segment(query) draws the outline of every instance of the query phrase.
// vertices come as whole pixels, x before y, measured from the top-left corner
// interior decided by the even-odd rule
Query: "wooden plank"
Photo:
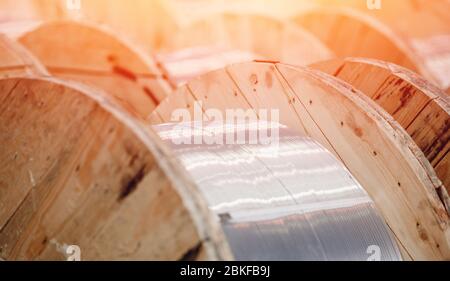
[[[447,154],[442,158],[442,160],[438,162],[438,163],[435,167],[436,173],[439,175],[449,175],[450,173],[450,163],[449,161],[450,157],[447,152]],[[446,187],[450,186],[450,177],[446,176],[448,177],[443,178],[442,182]]]
[[[81,259],[87,260],[175,260],[184,257],[191,249],[200,247],[202,254],[193,258],[216,259],[231,259],[217,222],[213,220],[202,198],[183,170],[154,133],[119,107],[105,95],[83,86],[53,79],[12,78],[0,80],[1,97],[0,130],[1,159],[0,178],[0,257],[6,260],[66,260],[61,248],[65,245],[78,245],[81,249]]]
[[[229,82],[239,87],[241,95],[249,101],[250,107],[256,111],[260,109],[280,109],[280,123],[289,124],[294,131],[319,132],[323,137],[318,139],[324,146],[331,147],[371,196],[380,210],[388,224],[410,257],[415,260],[441,260],[450,258],[450,248],[447,240],[448,234],[448,215],[425,168],[421,164],[414,150],[416,145],[402,128],[372,101],[363,94],[334,78],[316,71],[279,64],[259,63],[255,62],[228,67],[226,72],[234,78]],[[216,104],[209,103],[204,109],[213,108],[220,110],[238,108],[235,103],[228,105],[225,97]],[[207,73],[201,80],[196,80],[196,84],[215,84],[217,77]],[[211,95],[215,94],[204,85],[202,92],[193,91],[196,96]],[[265,77],[268,70],[272,75],[273,83],[266,83]],[[164,103],[165,111],[171,112],[170,104]],[[222,94],[234,95],[232,91],[223,91]],[[292,98],[296,100],[297,106],[292,105]]]
[[[435,169],[438,177],[444,184],[450,177],[446,168],[437,168],[440,162],[446,163],[450,146],[450,133],[448,129],[450,122],[450,99],[445,93],[414,73],[397,65],[368,59],[349,58],[345,59],[337,59],[311,65],[315,68],[339,78],[348,83],[372,99],[391,115],[409,134]],[[450,186],[445,186],[450,192]]]
[[[244,93],[253,93],[244,95],[249,102],[252,108],[263,110],[268,110],[275,108],[278,110],[281,123],[291,128],[296,128],[299,132],[308,134],[318,140],[321,140],[323,144],[329,151],[334,152],[332,145],[326,139],[304,110],[303,105],[296,97],[283,78],[279,75],[275,65],[270,63],[259,63],[257,70],[253,64],[238,65],[228,67],[228,71]],[[274,96],[274,92],[279,93]]]
[[[436,167],[441,161],[448,162],[447,156],[449,157],[450,144],[449,140],[450,136],[449,128],[450,120],[448,113],[450,111],[443,111],[441,106],[436,103],[430,103],[417,117],[414,121],[408,128],[408,132],[421,148],[433,166]],[[438,176],[444,181],[448,181],[450,174],[446,173],[442,173],[446,170],[439,170]],[[446,186],[448,191],[450,190],[450,186]]]
[[[82,22],[70,21],[54,21],[45,23],[37,23],[32,27],[28,26],[26,30],[15,34],[17,40],[39,59],[54,76],[68,78],[83,82],[107,91],[114,97],[128,102],[135,112],[144,117],[152,111],[155,107],[172,89],[160,73],[153,60],[138,49],[118,36],[108,29]],[[13,24],[8,24],[3,27],[4,31],[14,30]]]

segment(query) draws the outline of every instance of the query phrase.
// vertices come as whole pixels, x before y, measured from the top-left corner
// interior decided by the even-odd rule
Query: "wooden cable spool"
[[[180,24],[196,21],[200,18],[213,14],[226,12],[227,13],[254,13],[281,19],[285,19],[296,14],[300,11],[308,8],[317,6],[316,1],[280,0],[267,0],[263,1],[259,0],[229,0],[225,1],[221,0],[176,0],[170,1],[170,0],[166,2],[172,2],[170,6],[175,19]]]
[[[448,214],[436,191],[435,183],[428,175],[429,169],[423,166],[414,150],[419,150],[408,134],[383,110],[365,95],[332,77],[317,71],[278,64],[262,62],[256,62],[231,66],[225,69],[213,72],[193,80],[168,97],[151,115],[150,120],[153,124],[180,121],[170,119],[173,111],[180,108],[188,109],[193,117],[196,102],[202,101],[200,115],[208,118],[207,110],[213,108],[223,112],[227,109],[252,109],[257,112],[261,109],[278,109],[281,123],[293,129],[312,137],[317,140],[340,159],[371,196],[403,248],[404,256],[417,260],[432,260],[449,259],[450,255],[448,221]]]
[[[150,260],[231,259],[217,222],[211,219],[204,203],[188,177],[155,133],[121,109],[106,95],[83,85],[51,78],[9,78],[0,80],[0,158],[2,162],[0,173],[0,257],[5,260],[66,260],[65,246],[78,245],[82,250],[81,255],[83,260]]]
[[[221,13],[204,18],[199,19],[185,26],[181,25],[178,29],[165,38],[166,39],[162,45],[161,50],[168,52],[188,48],[203,46],[217,46],[249,52],[265,59],[280,61],[292,64],[303,65],[322,60],[325,58],[331,58],[333,55],[321,42],[309,33],[301,28],[290,23],[266,16],[254,14],[239,14]]]
[[[100,24],[105,24],[135,41],[140,43],[147,52],[155,50],[160,42],[163,34],[169,32],[173,23],[172,15],[169,13],[167,0],[134,0],[131,6],[129,2],[119,0],[1,0],[0,22],[4,21],[25,20],[66,20],[70,19],[91,21]]]
[[[13,23],[3,24],[0,29],[8,33],[11,37],[15,38],[41,61],[53,76],[80,81],[102,89],[129,105],[129,110],[140,116],[147,116],[172,89],[158,69],[152,59],[141,52],[132,45],[105,28],[81,22],[71,21],[53,21],[44,23],[37,22]]]
[[[310,10],[292,18],[295,22],[310,31],[325,43],[338,57],[365,57],[378,59],[391,62],[408,68],[421,74],[442,89],[448,91],[450,84],[449,76],[450,62],[450,27],[448,23],[450,19],[445,13],[450,7],[448,1],[414,1],[401,0],[397,1],[384,1],[381,10],[369,10],[365,5],[359,9],[351,9],[344,7],[338,7],[328,6],[324,8]],[[346,1],[346,6],[356,2],[355,7],[363,5],[362,1]]]
[[[174,21],[169,9],[170,6],[167,0],[133,0],[132,6],[127,1],[117,0],[83,0],[79,13],[73,13],[72,17],[84,19],[98,23],[105,24],[118,31],[140,44],[146,52],[151,52],[157,50],[162,42],[162,38],[171,32],[174,28]]]
[[[239,117],[232,122],[227,114],[225,121],[219,117],[212,122],[187,122],[156,125],[153,127],[178,158],[181,165],[185,168],[206,200],[210,211],[215,214],[223,229],[229,246],[236,260],[312,260],[319,261],[342,260],[368,260],[367,249],[371,245],[380,245],[380,260],[391,261],[402,260],[401,252],[390,230],[367,193],[338,159],[314,140],[297,132],[292,131],[274,120],[268,123],[251,116],[245,121],[239,113],[235,112]],[[220,112],[215,111],[214,116],[220,116]],[[271,137],[266,138],[269,129]]]
[[[437,175],[449,192],[450,190],[450,157],[449,153],[450,145],[450,134],[449,130],[450,118],[450,99],[448,95],[411,71],[390,63],[360,58],[349,58],[347,59],[337,59],[311,65],[315,68],[337,77],[347,82],[379,104],[384,109],[405,129],[423,152],[436,171]]]
[[[22,46],[1,33],[0,35],[0,77],[4,78],[13,75],[36,75],[47,76],[48,74],[46,70],[36,58],[32,55]]]
[[[336,196],[324,193],[320,202],[331,204],[318,205],[314,204],[318,194],[308,198],[301,193],[295,193],[303,204],[293,210],[288,197],[286,202],[254,209],[235,208],[229,221],[223,222],[211,217],[212,211],[204,206],[204,194],[200,195],[198,177],[193,177],[168,148],[174,144],[161,141],[153,130],[121,109],[106,94],[90,89],[83,85],[50,78],[14,78],[0,79],[0,99],[2,106],[0,143],[5,149],[1,151],[1,159],[6,163],[0,171],[1,194],[0,257],[4,260],[64,260],[71,256],[67,249],[78,245],[83,260],[195,260],[234,259],[228,248],[233,243],[240,256],[256,258],[273,257],[311,257],[332,259],[345,258],[367,259],[366,246],[373,242],[381,247],[383,259],[398,260],[400,256],[393,238],[366,194],[338,160],[312,140],[304,137],[296,138],[284,129],[283,134],[287,141],[281,152],[303,151],[303,155],[311,153],[309,160],[320,159],[313,167],[338,168],[339,173],[333,170],[323,171],[319,168],[315,176],[306,176],[309,181],[319,177],[316,189],[334,191],[344,183],[352,183],[345,192],[337,192]],[[302,247],[292,247],[289,252],[295,256],[286,255],[282,247],[264,247],[264,241],[268,240],[286,245],[315,237],[321,238],[320,242],[329,242],[318,248],[311,248],[309,244],[300,243]],[[234,236],[224,240],[220,224],[228,234],[259,234],[259,247],[252,248],[254,255],[248,255],[248,245],[236,246],[236,243],[254,244],[255,235],[247,236],[247,240]],[[286,187],[279,184],[269,185],[273,192],[263,191],[262,195],[276,195]],[[285,229],[286,225],[278,223],[281,218],[295,232],[273,237],[273,233]],[[324,183],[329,182],[326,176],[342,180],[322,188]],[[316,222],[315,233],[307,230],[310,222]],[[229,185],[224,194],[238,196]],[[253,214],[252,220],[248,221],[238,216],[244,212],[247,216]],[[276,219],[260,218],[264,211]],[[177,146],[178,151],[190,152],[184,146]],[[280,217],[280,207],[285,207],[286,215]],[[307,203],[322,210],[304,208]],[[271,159],[261,159],[270,168]],[[346,242],[335,248],[334,241]],[[342,228],[341,222],[354,227]],[[290,162],[294,165],[296,158],[291,156]],[[311,189],[311,182],[302,187]],[[261,168],[250,164],[246,168]],[[22,118],[14,118],[19,112]],[[283,199],[285,195],[271,199]],[[300,173],[309,171],[301,168]],[[280,161],[288,161],[283,156]]]
[[[246,62],[251,61],[258,58],[258,56],[248,52],[211,46],[207,47],[200,47],[183,49],[175,52],[167,53],[160,53],[155,56],[158,66],[166,76],[168,81],[175,89],[190,80],[205,73],[222,68],[230,64]]]

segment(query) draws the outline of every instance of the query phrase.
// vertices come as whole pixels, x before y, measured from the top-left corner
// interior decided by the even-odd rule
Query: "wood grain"
[[[128,103],[130,108],[138,115],[145,116],[151,112],[155,107],[172,89],[162,76],[153,60],[137,48],[108,29],[85,22],[71,21],[50,21],[52,22],[30,24],[23,28],[15,28],[14,23],[5,24],[0,28],[15,38],[44,64],[52,75],[64,78],[83,82],[104,90],[124,103]]]
[[[450,120],[450,99],[447,94],[416,74],[402,67],[389,63],[367,59],[350,58],[346,59],[339,59],[318,63],[311,66],[347,82],[372,99],[392,116],[409,134],[427,158],[436,171],[437,175],[449,192],[450,190],[450,173],[445,164],[449,161],[447,157],[450,146],[449,140],[450,136],[449,128]]]
[[[212,219],[203,200],[189,178],[154,132],[144,126],[109,99],[107,95],[80,85],[54,79],[20,78],[0,79],[0,129],[1,158],[0,179],[0,256],[6,260],[65,260],[65,255],[61,252],[64,245],[79,245],[83,260],[175,260],[183,258],[192,248],[200,249],[200,254],[193,259],[231,259],[217,222]]]

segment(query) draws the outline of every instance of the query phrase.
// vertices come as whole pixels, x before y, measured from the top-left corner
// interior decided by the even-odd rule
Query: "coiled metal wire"
[[[296,133],[283,126],[272,123],[261,126],[261,122],[242,124],[214,124],[198,123],[164,124],[154,127],[161,137],[173,150],[203,194],[211,211],[215,213],[222,226],[236,260],[401,260],[401,255],[388,227],[377,211],[372,201],[364,190],[343,165],[332,154],[311,138]],[[250,143],[250,136],[267,135],[268,128],[279,130],[278,136],[267,142]],[[247,137],[244,142],[236,143],[238,133]],[[214,136],[215,140],[223,140],[213,144],[204,137]],[[234,143],[230,143],[230,136],[235,136]]]

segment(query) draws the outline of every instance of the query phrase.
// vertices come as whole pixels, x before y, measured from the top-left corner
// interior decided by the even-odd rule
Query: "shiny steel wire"
[[[172,149],[191,176],[204,196],[210,208],[216,215],[222,226],[233,254],[237,260],[401,260],[401,255],[388,227],[375,209],[374,204],[364,190],[343,165],[333,155],[312,139],[293,132],[286,127],[275,125],[279,130],[278,138],[270,144],[250,144],[248,140],[251,134],[266,129],[254,124],[249,126],[241,125],[215,125],[203,123],[186,123],[182,124],[163,124],[154,127],[160,136]],[[211,136],[212,132],[224,140],[234,132],[245,132],[246,144],[206,144],[200,136]],[[188,144],[188,140],[194,141],[196,135],[197,144]]]

